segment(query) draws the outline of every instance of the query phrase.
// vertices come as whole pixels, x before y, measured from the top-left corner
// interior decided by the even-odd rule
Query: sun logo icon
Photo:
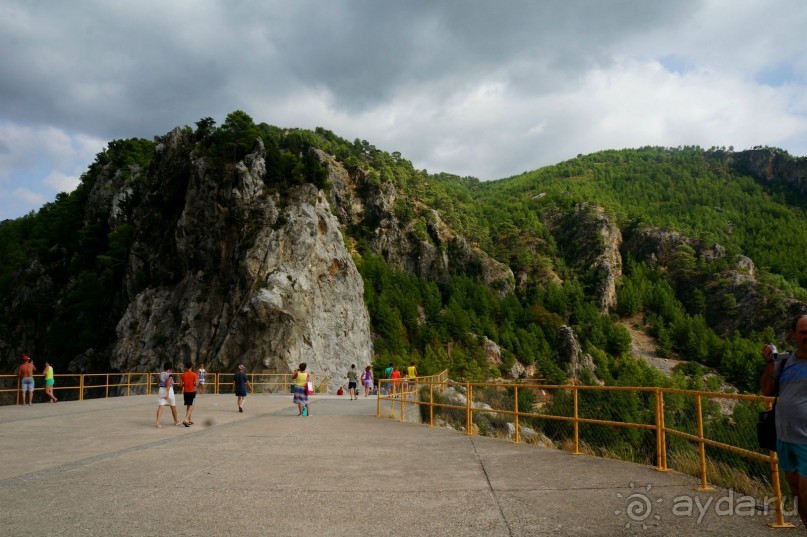
[[[620,515],[624,512],[627,516],[629,520],[624,527],[629,528],[634,522],[641,523],[643,529],[647,529],[651,525],[657,525],[657,521],[661,520],[661,515],[653,513],[654,503],[659,503],[663,502],[663,498],[653,499],[649,493],[653,485],[648,484],[644,492],[633,492],[626,497],[619,493],[616,494],[617,498],[623,499],[625,503],[625,510],[615,510],[614,515]],[[629,486],[632,489],[636,489],[635,485],[631,482]]]

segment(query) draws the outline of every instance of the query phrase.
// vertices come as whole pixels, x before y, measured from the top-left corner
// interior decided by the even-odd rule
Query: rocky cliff
[[[351,364],[369,365],[372,354],[369,320],[363,301],[363,284],[324,192],[309,184],[292,187],[283,197],[268,190],[263,145],[258,138],[253,151],[229,170],[222,170],[189,150],[187,136],[177,129],[164,137],[147,175],[136,172],[130,186],[121,183],[120,176],[102,177],[96,182],[92,196],[94,211],[108,214],[112,228],[127,225],[133,229],[134,239],[126,264],[125,287],[130,301],[116,327],[117,338],[109,351],[110,367],[123,371],[154,371],[165,359],[178,364],[186,359],[207,364],[208,371],[233,371],[240,362],[250,371],[287,373],[304,361],[315,374],[329,379],[332,390],[341,384]],[[72,367],[82,369],[81,358]]]
[[[418,209],[425,209],[428,214],[426,236],[419,236],[414,230],[415,221],[400,218],[395,211],[396,202],[406,199],[391,182],[373,184],[362,169],[350,173],[341,162],[321,151],[312,149],[328,169],[328,182],[331,186],[329,196],[341,223],[361,228],[371,236],[369,243],[371,249],[384,257],[389,264],[404,271],[435,281],[446,282],[454,273],[463,272],[479,275],[481,280],[503,296],[514,291],[515,280],[512,270],[505,264],[495,259],[460,235],[445,222],[438,211],[421,205]],[[417,199],[405,201],[418,206]]]

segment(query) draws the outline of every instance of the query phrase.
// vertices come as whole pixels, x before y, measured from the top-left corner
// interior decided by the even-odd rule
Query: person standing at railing
[[[238,410],[239,412],[243,412],[243,406],[248,393],[252,389],[245,371],[245,366],[241,363],[238,367],[238,371],[234,375],[234,391],[237,398]]]
[[[46,361],[43,372],[45,380],[45,386],[44,391],[46,395],[50,398],[50,403],[56,403],[58,400],[53,393],[55,381],[54,378],[54,372],[53,368],[50,363]]]
[[[767,365],[760,380],[763,395],[777,396],[775,414],[775,421],[777,437],[777,452],[780,469],[784,471],[792,493],[798,500],[798,514],[807,528],[807,315],[801,314],[792,321],[789,335],[796,345],[795,351],[774,354],[772,345],[765,345],[762,352]]]
[[[369,396],[373,385],[372,368],[369,364],[365,369],[365,370],[362,374],[361,380],[364,387],[365,393],[365,397]]]
[[[400,390],[401,374],[399,367],[396,365],[393,370],[391,374],[392,384],[392,396],[396,395]]]
[[[205,364],[201,363],[198,369],[198,394],[204,394],[204,390],[206,378],[206,373]]]
[[[23,355],[22,359],[23,361],[18,370],[18,377],[20,380],[21,397],[23,406],[26,405],[26,392],[28,395],[28,402],[27,404],[32,405],[35,386],[33,374],[37,370],[31,359],[27,355]]]
[[[384,379],[391,379],[394,368],[391,362],[386,369],[385,367],[384,374]],[[389,394],[391,389],[391,385],[389,381],[384,384],[384,389],[383,391]]]
[[[192,418],[193,409],[195,396],[196,396],[196,387],[198,380],[198,375],[192,369],[193,363],[189,360],[185,362],[185,370],[181,376],[180,380],[183,392],[183,396],[185,407],[185,416],[182,423],[186,427],[193,425]]]
[[[161,428],[160,420],[165,404],[170,406],[175,426],[179,426],[181,423],[178,419],[176,407],[176,401],[173,386],[174,382],[172,374],[172,365],[167,361],[164,365],[164,371],[160,373],[159,378],[158,407],[156,417],[156,427]]]
[[[309,400],[307,388],[307,384],[309,379],[309,373],[305,372],[307,365],[306,363],[300,363],[297,369],[295,369],[292,379],[295,382],[294,389],[293,403],[298,405],[298,416],[303,415],[310,415],[309,404]]]
[[[358,373],[356,369],[356,365],[352,364],[350,369],[347,373],[348,385],[349,390],[350,400],[357,400],[357,395]]]
[[[417,376],[417,369],[414,361],[412,361],[410,365],[407,369],[406,377],[404,381],[404,393],[407,395],[410,389],[414,390],[415,384],[414,380]],[[407,379],[413,379],[410,381]]]

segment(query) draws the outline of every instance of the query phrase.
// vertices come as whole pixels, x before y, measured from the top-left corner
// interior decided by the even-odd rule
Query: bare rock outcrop
[[[623,239],[621,231],[601,207],[587,203],[580,203],[568,214],[546,213],[546,221],[556,239],[567,262],[581,273],[581,278],[595,297],[602,312],[606,312],[616,307],[616,284],[622,273],[622,257],[620,251]]]
[[[392,182],[380,183],[372,180],[362,169],[347,170],[341,162],[321,151],[312,149],[320,161],[327,164],[330,201],[335,213],[342,224],[360,225],[371,234],[369,244],[373,251],[383,256],[389,264],[407,272],[435,281],[448,281],[453,273],[462,272],[474,275],[502,296],[513,291],[515,287],[515,279],[512,270],[504,263],[498,261],[460,235],[445,222],[439,211],[423,206],[417,208],[424,214],[425,234],[416,230],[419,219],[404,220],[396,213],[396,204],[403,199]],[[416,204],[418,200],[406,200]]]
[[[135,210],[130,219],[138,228],[128,265],[126,285],[132,298],[117,326],[117,338],[111,351],[111,367],[121,370],[153,371],[164,361],[205,363],[208,371],[231,372],[242,362],[250,372],[288,373],[303,361],[320,381],[327,379],[329,389],[338,388],[351,364],[369,365],[372,354],[369,317],[363,301],[363,284],[324,192],[309,184],[292,187],[283,199],[266,191],[262,142],[258,140],[253,151],[233,167],[229,180],[224,182],[204,158],[178,163],[182,134],[177,131],[167,135],[155,175],[161,177],[144,196],[147,203]],[[161,204],[180,208],[176,217],[155,214],[148,209]]]

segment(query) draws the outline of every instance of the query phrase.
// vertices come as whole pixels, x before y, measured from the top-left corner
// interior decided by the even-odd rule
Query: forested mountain
[[[755,390],[762,342],[783,339],[790,316],[804,309],[807,267],[796,254],[806,245],[807,161],[770,147],[742,151],[688,147],[603,151],[492,183],[418,170],[400,154],[381,151],[365,140],[347,141],[326,130],[280,129],[254,120],[237,110],[219,127],[209,118],[154,139],[115,140],[91,164],[75,191],[22,218],[0,224],[0,364],[11,370],[22,351],[71,371],[155,368],[161,357],[188,358],[225,369],[244,356],[254,355],[252,370],[281,371],[294,361],[341,343],[337,365],[322,365],[334,374],[374,353],[373,365],[417,363],[422,374],[448,367],[457,378],[523,377],[563,383],[573,376],[584,382],[702,386],[702,369],[693,364],[670,380],[630,355],[630,335],[619,319],[634,318],[658,340],[661,354],[713,368],[742,389]],[[350,308],[356,292],[363,294],[371,334],[363,339],[362,313]],[[559,352],[570,333],[570,326],[581,355]],[[356,267],[362,282],[350,283]]]

